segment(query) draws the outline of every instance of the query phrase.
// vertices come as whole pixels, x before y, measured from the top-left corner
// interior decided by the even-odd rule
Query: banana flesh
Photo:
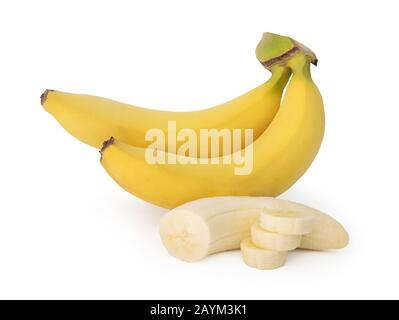
[[[160,233],[163,244],[171,255],[182,260],[191,262],[200,260],[211,254],[224,251],[238,249],[242,240],[251,236],[251,225],[258,223],[263,210],[275,210],[307,214],[313,218],[312,232],[303,236],[299,247],[303,249],[318,250],[342,249],[349,243],[349,237],[343,226],[331,217],[315,209],[293,202],[274,198],[262,197],[213,197],[189,202],[172,210],[161,219]]]
[[[282,252],[265,249],[260,248],[254,245],[250,238],[245,238],[247,239],[242,240],[240,246],[241,251],[244,262],[249,266],[257,269],[266,270],[271,270],[276,269],[281,267],[285,264],[287,257],[287,252]]]
[[[296,249],[301,245],[302,236],[294,235],[290,235],[273,232],[269,231],[258,224],[254,224],[251,228],[251,237],[253,244],[260,248],[283,252],[286,251],[291,251]]]
[[[309,234],[312,230],[313,222],[313,218],[309,216],[302,213],[295,212],[279,211],[270,211],[264,210],[260,217],[260,226],[264,229],[273,232],[286,235],[302,235]]]

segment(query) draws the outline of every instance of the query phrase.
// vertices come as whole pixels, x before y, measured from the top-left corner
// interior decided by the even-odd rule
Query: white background
[[[1,106],[0,129],[1,136],[0,161],[0,298],[73,298],[252,299],[399,298],[399,268],[398,143],[399,129],[398,80],[398,11],[396,1],[172,1],[2,1],[0,2],[0,74]],[[351,245],[343,251],[323,253],[295,252],[284,268],[269,272],[253,270],[244,265],[238,251],[218,254],[194,264],[181,262],[168,255],[162,245],[158,233],[159,219],[166,211],[143,202],[128,194],[115,184],[100,165],[98,151],[80,143],[68,134],[40,107],[39,96],[45,88],[98,95],[142,106],[168,110],[192,110],[214,105],[234,97],[262,83],[269,75],[256,60],[254,50],[264,30],[289,35],[312,48],[319,56],[319,66],[313,69],[314,78],[324,97],[327,121],[326,136],[320,153],[310,171],[281,198],[299,201],[330,213],[345,225],[351,236]]]

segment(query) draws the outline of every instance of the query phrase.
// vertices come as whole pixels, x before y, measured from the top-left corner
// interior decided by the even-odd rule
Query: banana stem
[[[270,82],[272,86],[277,88],[278,89],[283,89],[286,85],[292,73],[291,69],[287,67],[278,66],[274,66],[272,70],[271,69],[272,75]]]
[[[289,37],[279,35],[271,33],[264,33],[263,36],[256,49],[256,56],[263,66],[269,70],[272,70],[276,66],[286,66],[292,58],[296,57],[299,54],[304,55],[309,62],[317,66],[317,58],[313,51],[308,48],[304,45],[297,41]]]
[[[298,52],[295,56],[290,59],[287,64],[290,69],[292,70],[293,74],[303,76],[309,79],[313,78],[311,76],[310,63],[306,56],[301,52]]]

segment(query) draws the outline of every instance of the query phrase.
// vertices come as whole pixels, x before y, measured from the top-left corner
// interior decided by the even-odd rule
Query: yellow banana
[[[67,93],[59,91],[47,90],[42,94],[41,101],[43,106],[68,132],[83,142],[99,149],[103,142],[111,136],[125,143],[139,147],[148,147],[152,141],[146,141],[146,135],[149,130],[154,128],[162,130],[165,134],[166,138],[165,148],[160,150],[168,151],[168,121],[175,121],[177,131],[187,128],[194,130],[196,136],[200,137],[200,129],[214,129],[218,130],[225,129],[253,129],[253,138],[255,139],[263,133],[274,117],[278,110],[284,88],[288,81],[291,73],[289,69],[278,66],[271,69],[272,75],[268,81],[238,98],[212,108],[190,112],[169,112],[136,107],[107,99],[93,96]],[[184,143],[176,141],[176,151]],[[214,156],[225,154],[221,148]],[[199,141],[197,153],[201,157]],[[241,148],[245,147],[245,141],[241,141]],[[207,151],[203,157],[208,157]]]
[[[207,164],[196,162],[187,157],[177,155],[172,163],[152,164],[147,161],[146,149],[128,145],[113,138],[103,145],[101,162],[108,174],[122,187],[129,192],[149,202],[165,208],[173,208],[186,202],[201,198],[217,196],[276,196],[285,191],[301,177],[312,163],[320,147],[324,132],[324,112],[322,98],[310,75],[310,62],[315,62],[315,55],[305,47],[298,47],[296,42],[287,52],[278,58],[274,58],[273,63],[285,64],[292,70],[293,75],[289,83],[279,111],[267,129],[250,145],[232,155],[209,159]],[[247,174],[236,174],[237,165],[231,159],[239,158],[247,152],[252,156],[252,166]],[[163,153],[169,159],[171,153]]]

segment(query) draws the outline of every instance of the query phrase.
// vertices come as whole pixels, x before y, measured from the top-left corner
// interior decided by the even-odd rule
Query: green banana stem
[[[301,52],[299,52],[293,56],[287,63],[287,66],[291,69],[294,74],[300,75],[306,78],[310,79],[312,78],[311,76],[310,63],[305,54]]]
[[[317,58],[313,51],[308,48],[299,42],[289,37],[275,34],[271,33],[264,33],[263,36],[256,49],[256,56],[263,66],[269,70],[273,70],[274,66],[286,66],[289,61],[299,53],[303,54],[308,62],[317,65]]]

